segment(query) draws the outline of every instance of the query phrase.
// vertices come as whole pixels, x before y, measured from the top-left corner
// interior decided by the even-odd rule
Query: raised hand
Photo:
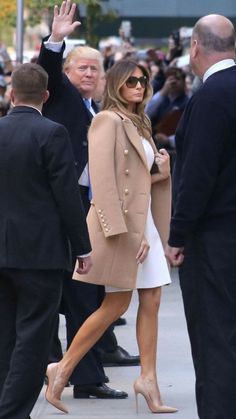
[[[78,21],[73,22],[74,15],[77,7],[75,3],[71,4],[71,0],[63,1],[60,7],[56,5],[54,7],[54,16],[52,26],[52,33],[50,37],[50,42],[59,42],[63,41],[64,37],[70,35],[81,23]]]

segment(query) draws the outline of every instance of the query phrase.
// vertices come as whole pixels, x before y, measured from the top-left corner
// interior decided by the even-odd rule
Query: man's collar
[[[235,61],[232,59],[224,59],[214,64],[210,67],[208,69],[204,74],[203,77],[203,82],[205,82],[208,78],[209,77],[213,74],[217,72],[231,67],[235,65]]]

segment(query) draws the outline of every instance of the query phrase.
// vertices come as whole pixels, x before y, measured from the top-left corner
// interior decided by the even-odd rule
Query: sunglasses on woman
[[[128,88],[135,88],[139,82],[142,88],[146,88],[148,81],[148,80],[147,76],[142,76],[138,78],[139,77],[134,76],[130,76],[126,81],[125,83]]]

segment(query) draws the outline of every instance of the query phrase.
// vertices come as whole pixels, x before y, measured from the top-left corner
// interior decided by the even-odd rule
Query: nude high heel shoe
[[[61,394],[64,388],[67,381],[67,378],[66,380],[58,374],[58,363],[53,363],[48,365],[46,375],[48,379],[47,389],[46,390],[45,397],[48,402],[58,409],[65,413],[69,413],[68,409],[64,406],[60,399]]]
[[[136,412],[138,415],[138,394],[140,394],[144,397],[149,408],[152,413],[174,413],[178,411],[178,409],[168,406],[162,404],[158,404],[158,402],[154,400],[155,398],[155,390],[152,383],[145,382],[145,381],[139,378],[135,381],[134,385],[134,389],[136,402]]]

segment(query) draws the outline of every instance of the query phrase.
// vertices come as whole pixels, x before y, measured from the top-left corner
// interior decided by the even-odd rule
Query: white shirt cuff
[[[49,37],[49,39],[48,40],[44,42],[44,44],[45,48],[54,52],[61,52],[62,47],[63,45],[63,41],[55,42],[51,42]]]
[[[87,257],[91,255],[91,252],[88,253],[83,255],[78,255],[75,257],[79,258],[83,258]]]

